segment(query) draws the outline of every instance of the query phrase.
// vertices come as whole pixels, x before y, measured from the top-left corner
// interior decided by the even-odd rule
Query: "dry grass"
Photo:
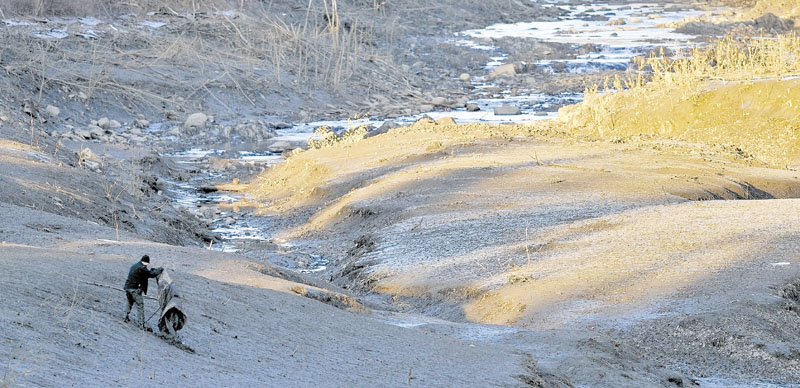
[[[31,16],[38,17],[61,16],[113,15],[131,12],[142,14],[151,11],[157,11],[163,9],[178,12],[206,12],[223,7],[241,7],[250,1],[244,0],[164,0],[160,1],[151,0],[118,1],[110,0],[0,0],[0,16],[6,17]]]
[[[369,91],[380,91],[388,85],[401,87],[409,82],[394,66],[391,56],[379,50],[373,43],[378,37],[372,26],[351,17],[346,27],[339,23],[340,15],[335,3],[326,0],[324,9],[319,9],[321,2],[309,2],[305,20],[298,23],[286,20],[261,2],[233,16],[229,14],[209,14],[202,17],[167,17],[169,26],[156,32],[130,26],[123,27],[125,32],[108,31],[97,39],[70,38],[64,39],[39,39],[25,30],[7,29],[0,30],[0,41],[16,43],[5,47],[0,53],[5,72],[24,86],[37,85],[36,102],[41,102],[43,93],[49,90],[61,90],[74,95],[81,93],[90,99],[98,93],[135,114],[143,106],[160,110],[164,108],[197,109],[209,101],[234,113],[237,103],[256,107],[270,102],[264,95],[270,92],[280,92],[287,87],[325,90],[340,95],[346,95],[345,85]],[[383,26],[380,33],[392,33]]]
[[[602,138],[624,138],[634,136],[653,136],[701,143],[726,145],[738,149],[743,156],[751,156],[772,165],[783,166],[796,164],[800,155],[800,117],[797,106],[800,102],[800,80],[789,77],[800,75],[800,39],[793,34],[771,39],[754,39],[742,41],[727,38],[706,49],[694,49],[689,52],[679,53],[675,59],[654,56],[641,62],[641,70],[651,70],[651,78],[648,83],[643,72],[631,73],[625,80],[617,78],[605,84],[606,93],[600,93],[597,86],[587,90],[585,102],[564,108],[559,112],[560,119],[576,132]]]

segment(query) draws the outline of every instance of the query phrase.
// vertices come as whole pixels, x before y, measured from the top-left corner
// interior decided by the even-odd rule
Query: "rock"
[[[133,125],[137,128],[144,129],[149,127],[150,126],[150,122],[148,120],[140,119],[136,119],[135,121],[134,119]]]
[[[619,18],[611,20],[607,23],[608,25],[613,26],[623,25],[627,24],[625,19],[623,18]]]
[[[90,131],[85,129],[78,129],[74,131],[74,134],[78,136],[83,139],[91,139],[92,137],[92,135]]]
[[[180,136],[182,132],[180,128],[178,127],[173,127],[166,133],[169,135],[173,136],[180,137]]]
[[[116,129],[121,127],[121,125],[118,121],[111,119],[113,120],[109,120],[109,128]]]
[[[499,66],[492,70],[489,75],[489,78],[506,77],[514,77],[517,73],[516,68],[514,64],[506,64]]]
[[[4,115],[0,115],[0,121],[6,122],[10,121],[9,120],[8,116]]]
[[[142,135],[142,131],[138,128],[133,128],[130,130],[130,134],[137,135]]]
[[[779,17],[772,13],[766,13],[753,21],[753,25],[754,29],[768,32],[778,34],[790,32],[794,27],[794,21],[790,19],[784,19]]]
[[[106,117],[104,117],[98,120],[96,125],[101,128],[105,129],[109,129],[110,127],[110,120]]]
[[[56,117],[60,114],[60,110],[59,108],[52,105],[48,105],[45,110],[45,111],[49,116]]]
[[[504,104],[494,109],[494,114],[497,115],[517,115],[521,114],[521,110],[517,107],[512,105],[506,104]]]
[[[288,123],[283,122],[279,122],[274,124],[274,128],[277,129],[285,129],[293,127],[293,125]]]
[[[464,82],[469,82],[471,79],[472,78],[470,74],[466,73],[462,73],[459,77],[460,80]]]
[[[87,129],[90,135],[90,138],[94,139],[98,139],[104,135],[105,134],[105,130],[100,127],[96,125],[88,125]]]
[[[268,148],[268,151],[274,153],[282,153],[286,151],[293,149],[297,147],[292,146],[289,142],[284,141],[280,141],[270,145]]]
[[[400,125],[391,120],[387,120],[378,128],[367,133],[363,138],[368,138],[387,133],[392,129],[399,127]]]
[[[184,127],[190,128],[201,127],[205,126],[208,120],[208,116],[203,113],[194,113],[188,116],[188,117],[184,123]]]
[[[180,116],[176,113],[174,111],[166,110],[164,113],[166,118],[169,120],[176,121],[180,119]]]
[[[480,111],[480,107],[475,104],[468,103],[467,105],[466,103],[466,110],[472,112],[476,111]]]
[[[428,102],[432,105],[437,106],[443,106],[448,105],[447,99],[443,97],[434,97]]]
[[[39,114],[38,110],[32,100],[25,100],[22,104],[22,111],[28,115],[35,118],[39,116]]]
[[[427,115],[424,115],[416,121],[413,123],[416,125],[420,125],[435,124],[435,122],[432,118]]]
[[[88,97],[84,92],[80,91],[77,95],[77,97],[81,100],[85,101],[88,100]]]

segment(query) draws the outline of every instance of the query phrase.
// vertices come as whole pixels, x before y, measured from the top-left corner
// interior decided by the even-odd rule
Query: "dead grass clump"
[[[156,111],[202,109],[204,105],[215,105],[234,113],[236,106],[256,107],[268,101],[268,93],[282,93],[287,88],[312,91],[318,90],[335,95],[346,95],[345,86],[388,95],[387,88],[408,84],[408,80],[395,67],[390,56],[381,53],[374,43],[376,36],[372,24],[362,24],[358,18],[350,18],[346,25],[340,24],[338,7],[328,0],[324,9],[316,1],[308,5],[306,20],[299,22],[273,11],[264,3],[253,4],[243,13],[209,13],[201,17],[170,12],[157,17],[167,25],[155,31],[135,27],[136,20],[118,31],[109,29],[92,39],[72,36],[62,39],[41,39],[25,29],[0,29],[0,40],[15,43],[3,46],[0,57],[4,69],[23,90],[36,86],[36,102],[40,104],[43,94],[52,91],[78,97],[85,102],[101,94],[104,101],[110,101],[134,114],[146,109]],[[192,2],[196,7],[210,2]]]
[[[794,35],[786,35],[773,39],[754,39],[743,41],[724,39],[708,49],[694,49],[689,52],[679,53],[675,58],[653,57],[640,61],[640,70],[650,70],[651,80],[647,81],[644,72],[630,73],[627,79],[616,78],[605,85],[606,93],[600,93],[598,86],[586,90],[585,102],[559,110],[559,119],[577,132],[603,138],[624,137],[646,135],[709,144],[727,145],[743,155],[752,155],[764,162],[779,166],[794,165],[800,156],[800,136],[797,130],[800,124],[797,106],[800,102],[800,80],[789,77],[800,75],[800,39]]]

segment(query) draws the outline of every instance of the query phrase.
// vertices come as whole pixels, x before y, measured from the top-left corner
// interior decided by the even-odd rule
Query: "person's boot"
[[[151,332],[152,334],[153,330],[153,329],[148,326],[147,326],[143,324],[142,323],[141,329],[144,331]]]
[[[126,314],[123,320],[125,322],[130,322],[130,318],[129,318],[128,314]]]

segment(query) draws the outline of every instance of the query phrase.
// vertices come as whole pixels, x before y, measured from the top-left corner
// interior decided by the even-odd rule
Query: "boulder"
[[[469,103],[467,104],[466,105],[466,110],[472,112],[476,111],[480,111],[480,107],[478,105]]]
[[[363,138],[368,138],[387,133],[392,129],[399,127],[400,125],[391,120],[386,120],[380,127],[369,132]]]
[[[90,138],[94,139],[98,139],[105,134],[105,130],[100,127],[96,125],[88,125],[87,129],[90,135]]]
[[[109,120],[109,128],[116,129],[121,127],[121,125],[118,121],[111,119],[113,120]]]
[[[444,106],[448,105],[448,102],[446,98],[442,97],[434,97],[428,102],[432,105],[437,106]]]
[[[184,124],[184,127],[191,128],[201,127],[205,126],[208,120],[208,116],[203,113],[198,112],[193,114],[189,115]]]
[[[85,129],[78,129],[74,131],[74,134],[81,138],[82,139],[91,139],[92,137],[92,135],[90,131]]]
[[[514,64],[504,64],[493,69],[490,73],[488,78],[507,77],[511,77],[516,76],[517,72]]]
[[[464,82],[469,82],[471,79],[472,78],[470,74],[466,73],[462,73],[459,77],[460,80]]]
[[[507,104],[504,104],[494,109],[494,114],[497,115],[517,115],[521,114],[521,110],[516,106],[511,105]]]
[[[133,125],[137,128],[138,128],[142,129],[147,128],[150,126],[150,122],[148,120],[140,119],[136,119],[135,121],[134,119]]]
[[[45,110],[45,111],[48,115],[52,117],[56,117],[60,114],[60,110],[59,108],[52,105],[48,105]]]
[[[111,127],[111,121],[106,117],[102,117],[104,118],[99,119],[96,123],[97,126],[103,129],[110,129]]]
[[[780,34],[790,32],[794,27],[794,21],[790,19],[784,19],[779,17],[772,13],[767,13],[753,21],[753,27],[757,30],[762,30],[771,33]]]

